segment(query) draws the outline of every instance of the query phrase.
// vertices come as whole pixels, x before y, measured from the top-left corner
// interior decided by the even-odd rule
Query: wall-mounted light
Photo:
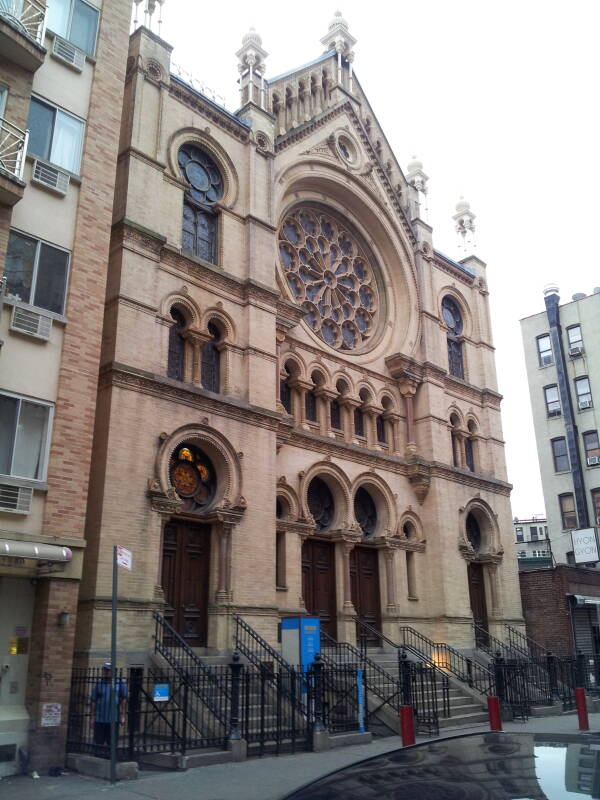
[[[61,627],[68,626],[70,617],[70,613],[64,609],[63,611],[59,612],[57,616],[57,625]]]

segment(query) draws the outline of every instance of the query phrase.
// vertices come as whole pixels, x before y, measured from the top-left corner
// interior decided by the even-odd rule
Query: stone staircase
[[[477,693],[471,692],[457,680],[449,675],[449,687],[448,691],[449,699],[450,717],[442,717],[443,701],[443,691],[441,685],[438,689],[437,695],[440,712],[439,721],[439,728],[463,727],[486,722],[488,717],[482,701],[477,697]],[[367,653],[368,658],[375,663],[395,680],[398,681],[398,658],[396,650],[380,648],[368,648]],[[390,714],[385,714],[385,724],[394,729],[391,733],[397,733],[399,729],[397,722],[393,725],[394,720],[390,719]]]

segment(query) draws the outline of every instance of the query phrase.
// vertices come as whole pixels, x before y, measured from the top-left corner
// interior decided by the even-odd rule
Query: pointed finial
[[[459,248],[463,250],[466,254],[468,250],[475,248],[475,215],[470,209],[470,205],[462,195],[455,207],[456,212],[453,216],[455,223],[455,229],[459,236]]]

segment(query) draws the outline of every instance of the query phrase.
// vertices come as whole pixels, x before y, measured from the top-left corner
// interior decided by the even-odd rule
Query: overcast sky
[[[423,162],[429,180],[429,207],[435,247],[455,258],[460,257],[451,217],[460,194],[468,200],[476,216],[477,255],[487,262],[499,385],[504,398],[502,415],[514,515],[524,517],[544,510],[521,339],[519,318],[544,310],[542,287],[556,281],[563,303],[576,291],[590,293],[600,280],[594,246],[599,207],[597,196],[600,185],[600,141],[598,121],[600,5],[597,0],[504,0],[500,3],[483,0],[426,0],[392,3],[345,1],[339,7],[358,41],[353,66],[402,168],[415,153]],[[250,25],[256,28],[268,53],[266,77],[274,76],[312,60],[324,51],[320,43],[338,6],[309,0],[298,3],[164,0],[162,36],[174,46],[173,59],[226,98],[228,110],[238,109],[236,50]]]

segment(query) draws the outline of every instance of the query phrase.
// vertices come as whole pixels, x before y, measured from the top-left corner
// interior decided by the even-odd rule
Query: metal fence
[[[322,664],[319,658],[308,670],[294,667],[276,672],[269,664],[258,668],[241,662],[236,652],[230,665],[210,667],[211,675],[191,667],[184,677],[180,670],[131,668],[117,671],[115,687],[98,668],[75,669],[72,678],[67,744],[69,751],[109,758],[111,714],[119,718],[117,752],[119,760],[137,760],[146,753],[179,753],[208,748],[226,749],[229,740],[244,739],[248,744],[248,755],[289,752],[312,747],[313,731],[325,730],[331,733],[365,730],[363,673],[346,666]]]

